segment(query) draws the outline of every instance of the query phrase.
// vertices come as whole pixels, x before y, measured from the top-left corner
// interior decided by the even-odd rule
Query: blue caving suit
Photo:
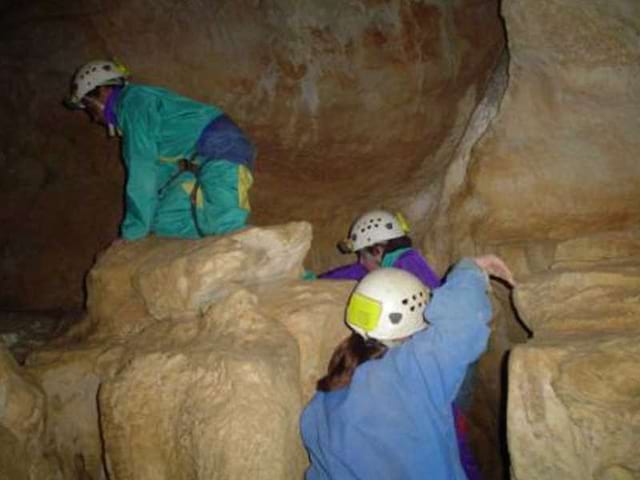
[[[189,99],[166,89],[136,84],[129,84],[114,93],[113,106],[118,128],[123,137],[122,151],[127,174],[125,197],[125,215],[121,228],[121,237],[127,240],[135,240],[152,233],[160,236],[198,238],[201,233],[205,235],[226,233],[244,227],[249,213],[248,191],[253,181],[252,173],[255,154],[255,148],[239,128],[219,108]],[[196,182],[196,175],[190,171],[179,172],[179,159],[190,159],[200,166],[198,175],[200,184],[192,210],[191,194]]]
[[[472,260],[466,259],[457,264],[442,287],[436,289],[424,315],[432,325],[401,345],[390,349],[383,358],[366,362],[356,369],[349,386],[330,392],[318,391],[303,412],[301,419],[302,436],[312,463],[306,473],[306,480],[332,479],[347,480],[385,480],[396,479],[465,480],[466,476],[460,462],[451,406],[469,364],[475,361],[485,350],[490,333],[491,305],[487,294],[488,280],[486,275]]]

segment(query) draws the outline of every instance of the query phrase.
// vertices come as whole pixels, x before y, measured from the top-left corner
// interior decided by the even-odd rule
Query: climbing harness
[[[180,176],[185,172],[189,172],[193,174],[195,178],[195,182],[190,195],[190,200],[191,212],[195,227],[199,237],[204,237],[205,235],[200,226],[197,215],[197,194],[201,187],[200,174],[202,168],[211,160],[206,160],[202,165],[198,164],[195,160],[196,154],[194,153],[190,159],[183,158],[177,161],[178,171],[173,174],[158,191],[158,195],[162,196],[168,187]]]

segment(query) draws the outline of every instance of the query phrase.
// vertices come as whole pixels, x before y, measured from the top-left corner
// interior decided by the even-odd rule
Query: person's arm
[[[362,263],[356,262],[351,264],[339,267],[318,275],[319,279],[348,280],[361,280],[368,272],[367,268]]]
[[[125,216],[121,226],[121,237],[126,240],[136,240],[144,237],[149,234],[157,206],[158,199],[157,170],[158,153],[157,142],[160,121],[155,97],[139,95],[126,100],[132,104],[128,105],[121,121],[121,127],[123,131],[123,155],[127,173],[127,179],[125,193]]]
[[[464,259],[457,264],[449,274],[443,286],[435,290],[431,301],[427,307],[425,314],[430,326],[399,347],[391,349],[387,355],[404,382],[427,391],[432,402],[444,408],[450,408],[468,365],[477,359],[485,349],[490,332],[488,324],[492,315],[491,304],[487,294],[488,282],[488,275],[472,259]]]
[[[407,271],[415,275],[426,285],[433,290],[441,285],[441,281],[438,275],[434,272],[420,253],[414,249],[412,249],[400,256],[393,266]]]

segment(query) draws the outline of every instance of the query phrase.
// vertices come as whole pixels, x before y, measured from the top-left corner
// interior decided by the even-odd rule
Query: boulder
[[[640,457],[637,452],[640,440],[640,336],[636,327],[621,334],[592,333],[550,336],[516,347],[510,356],[509,383],[508,434],[514,480],[541,479],[561,479],[632,480],[640,477]]]
[[[640,442],[640,304],[638,297],[640,282],[640,260],[636,257],[617,257],[622,253],[633,251],[627,242],[612,244],[611,251],[591,247],[600,244],[592,238],[570,241],[576,249],[559,248],[561,261],[549,270],[521,279],[513,298],[521,319],[533,330],[533,339],[513,350],[509,360],[508,429],[509,448],[514,478],[518,480],[555,478],[572,479],[635,479],[640,473],[640,458],[637,453]],[[590,262],[586,259],[590,254],[597,258]]]
[[[609,263],[605,262],[583,263],[581,269],[556,268],[551,271],[530,276],[523,279],[514,294],[514,301],[521,318],[537,336],[560,334],[564,332],[610,332],[617,329],[626,331],[640,328],[640,303],[638,296],[640,285],[640,264],[637,260],[624,263]]]
[[[164,322],[156,326],[150,335],[137,338],[136,354],[117,376],[101,385],[99,401],[108,472],[112,478],[120,480],[134,479],[243,478],[270,479],[301,478],[305,464],[305,457],[298,435],[298,418],[301,408],[299,352],[296,342],[283,325],[259,313],[257,297],[241,289],[218,303],[201,318],[173,323]]]
[[[111,480],[136,479],[188,479],[194,477],[287,479],[301,477],[307,461],[299,436],[298,420],[303,407],[315,390],[315,382],[324,374],[333,349],[349,332],[344,323],[344,307],[355,282],[297,280],[310,239],[309,224],[296,223],[264,229],[253,228],[225,237],[191,241],[154,239],[115,247],[99,259],[87,282],[91,301],[85,322],[60,340],[29,356],[25,369],[33,376],[46,394],[46,452],[57,459],[64,478],[101,478],[106,470]],[[184,295],[167,298],[156,292],[166,292],[182,282],[190,286]]]
[[[103,335],[126,335],[140,330],[147,324],[148,316],[161,320],[197,315],[213,302],[237,288],[297,278],[303,273],[302,262],[311,242],[311,228],[307,222],[294,222],[282,226],[261,228],[252,227],[221,237],[210,237],[199,240],[167,239],[152,237],[111,248],[99,258],[87,278],[88,306],[88,320],[95,325],[96,333]]]
[[[46,399],[43,390],[34,378],[19,366],[4,345],[0,343],[0,480],[36,480],[45,478],[53,480],[62,480],[63,478],[54,458],[45,455],[45,443]]]

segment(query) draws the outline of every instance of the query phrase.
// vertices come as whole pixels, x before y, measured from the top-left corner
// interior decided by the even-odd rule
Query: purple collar
[[[124,87],[118,86],[117,87],[113,87],[109,96],[106,101],[104,111],[104,118],[107,124],[117,126],[117,118],[115,108],[119,96],[123,88]]]

